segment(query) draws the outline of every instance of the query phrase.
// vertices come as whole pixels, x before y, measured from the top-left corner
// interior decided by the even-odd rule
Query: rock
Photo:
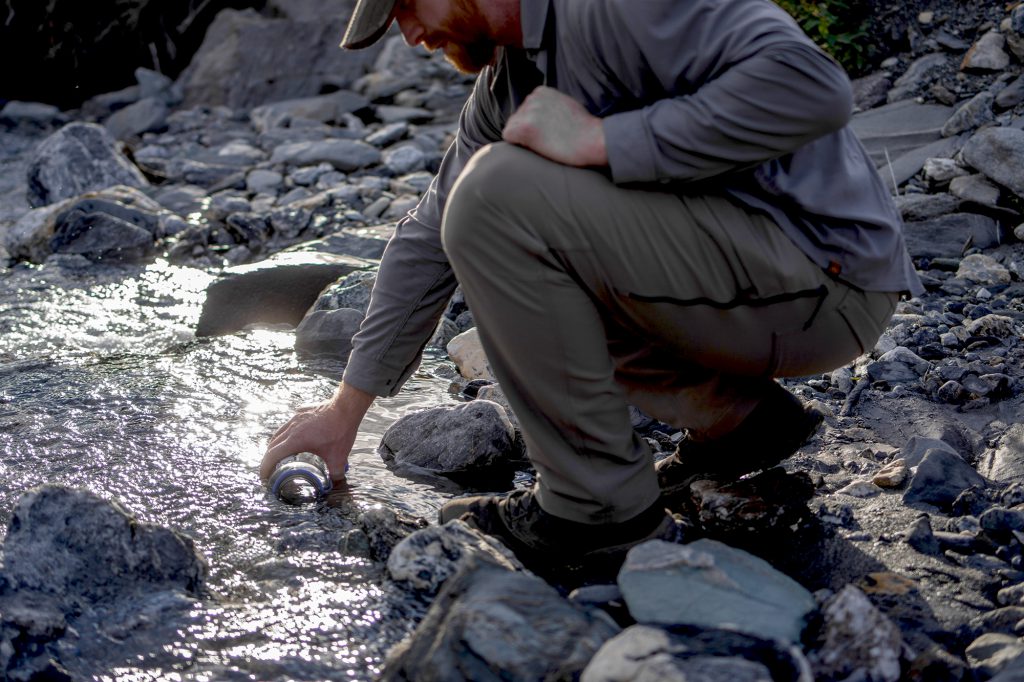
[[[925,161],[923,168],[924,176],[934,185],[947,185],[953,179],[967,174],[967,171],[964,169],[952,159],[944,158],[930,158]]]
[[[403,470],[421,470],[456,478],[499,478],[509,474],[515,453],[513,428],[500,405],[482,400],[476,400],[451,407],[437,407],[408,414],[395,421],[385,432],[377,451],[388,465]]]
[[[910,64],[904,74],[896,80],[887,97],[890,103],[894,103],[912,98],[923,92],[936,76],[940,74],[948,67],[949,61],[943,53],[932,53],[919,58]]]
[[[899,488],[906,480],[909,474],[909,469],[906,463],[903,459],[897,459],[882,467],[871,479],[872,483],[884,489],[892,489]]]
[[[934,556],[938,556],[942,550],[941,546],[933,531],[929,517],[925,514],[917,518],[905,532],[906,543],[920,553]]]
[[[932,363],[920,357],[905,347],[899,346],[879,356],[879,360],[868,365],[867,373],[871,381],[882,381],[893,383],[916,381],[932,367]]]
[[[343,230],[331,234],[321,239],[300,243],[286,249],[284,253],[291,253],[320,252],[371,260],[379,260],[383,254],[387,244],[387,240]]]
[[[967,326],[967,330],[970,336],[990,336],[1002,339],[1010,339],[1018,336],[1013,318],[1004,315],[1000,315],[992,313],[983,316],[970,322]]]
[[[95,262],[107,261],[120,262],[142,262],[153,256],[155,249],[154,234],[144,228],[104,211],[86,212],[71,208],[58,216],[54,236],[50,243],[53,253],[81,255]]]
[[[284,179],[282,174],[275,171],[263,169],[256,169],[249,172],[246,177],[246,188],[248,192],[255,194],[263,193],[274,194],[282,187]]]
[[[631,549],[619,574],[618,583],[632,616],[638,623],[723,628],[767,638],[797,642],[805,625],[805,619],[815,606],[813,598],[805,589],[761,559],[713,540],[702,539],[684,546],[662,541],[649,541]]]
[[[150,132],[162,130],[166,127],[170,111],[163,99],[156,97],[146,97],[112,114],[103,124],[114,138],[124,140]]]
[[[891,157],[875,164],[887,183],[892,182],[898,186],[903,184],[915,176],[922,170],[924,162],[930,158],[948,158],[958,154],[963,144],[966,134],[947,138],[940,138],[923,146],[907,150],[894,158]]]
[[[408,134],[410,127],[408,123],[404,121],[397,122],[385,125],[376,130],[365,137],[364,141],[379,148],[387,147],[403,138]]]
[[[961,453],[954,447],[946,441],[939,438],[932,438],[920,435],[914,435],[908,441],[901,450],[901,456],[907,467],[915,467],[921,462],[928,451],[934,449],[942,450],[955,455],[962,457]]]
[[[960,258],[970,239],[970,244],[978,248],[991,248],[1000,242],[1000,233],[998,224],[993,218],[969,213],[955,213],[934,219],[905,223],[904,233],[910,255],[914,258]]]
[[[371,271],[356,271],[342,278],[323,291],[312,308],[313,311],[328,310],[335,310],[345,308],[353,309],[365,314],[369,306],[371,293],[376,280],[376,274]]]
[[[978,467],[978,472],[987,478],[998,482],[1009,483],[1024,480],[1024,424],[1013,424],[1002,437],[999,447],[984,454]]]
[[[625,682],[662,680],[676,682],[687,680],[728,680],[732,682],[769,682],[775,680],[811,681],[810,666],[797,647],[782,648],[771,642],[738,633],[718,630],[704,630],[698,634],[688,636],[645,625],[632,625],[605,643],[583,671],[580,682]]]
[[[852,585],[847,585],[822,606],[821,646],[812,652],[809,658],[816,679],[849,679],[853,675],[880,682],[896,682],[901,676],[900,660],[903,642],[899,628],[876,608],[862,591]]]
[[[404,513],[383,507],[372,507],[359,515],[357,522],[361,531],[367,539],[370,557],[376,561],[386,562],[395,546],[414,532],[427,528],[429,524],[425,519],[410,516]]]
[[[961,64],[961,69],[967,71],[1001,71],[1009,65],[1010,59],[1004,50],[1005,42],[1003,35],[994,30],[983,35],[966,54]]]
[[[32,158],[28,172],[28,201],[31,206],[38,207],[88,192],[105,189],[117,185],[124,185],[137,188],[147,187],[148,183],[140,171],[123,155],[115,149],[114,141],[102,127],[94,124],[76,122],[63,127],[41,143]]]
[[[1011,635],[1019,635],[1021,629],[1019,625],[1024,619],[1024,607],[1018,606],[1008,606],[989,611],[978,616],[971,621],[970,625],[973,631],[979,634],[986,632],[996,632]]]
[[[989,679],[1012,666],[1019,675],[1024,675],[1024,643],[1017,637],[996,633],[986,633],[974,640],[965,650],[965,654],[972,670],[979,679]]]
[[[435,595],[447,579],[456,574],[461,567],[469,563],[487,562],[508,571],[520,571],[524,569],[521,563],[509,549],[496,538],[473,529],[461,520],[453,520],[441,526],[429,526],[410,533],[391,548],[387,560],[387,569],[389,577],[427,595]]]
[[[985,480],[972,468],[957,455],[952,454],[944,450],[934,449],[927,451],[910,482],[903,497],[905,505],[913,505],[923,503],[942,508],[950,506],[959,494],[972,487],[986,488]]]
[[[222,278],[207,287],[206,296],[196,330],[196,336],[209,336],[232,333],[250,324],[298,324],[326,286],[353,271],[373,267],[375,263],[355,258],[315,252],[282,252],[258,263],[224,269]]]
[[[4,544],[3,578],[9,590],[31,592],[55,597],[64,609],[78,609],[153,591],[178,590],[197,597],[207,573],[206,564],[190,539],[166,528],[136,521],[119,507],[89,492],[43,485],[23,494],[13,512]]]
[[[1024,131],[1013,128],[997,127],[980,130],[967,141],[962,151],[964,160],[971,166],[998,184],[1006,187],[1018,195],[1024,195]]]
[[[995,120],[993,109],[995,97],[991,92],[983,91],[959,107],[941,129],[941,136],[950,137],[960,133],[970,131]]]
[[[446,349],[449,355],[459,368],[461,374],[469,380],[481,379],[494,380],[493,374],[479,338],[479,331],[475,327],[456,336],[447,344]]]
[[[389,105],[378,105],[376,109],[377,116],[383,123],[387,124],[399,122],[416,123],[425,123],[431,121],[434,117],[434,113],[426,109],[418,107],[397,106]]]
[[[1003,110],[1012,108],[1024,101],[1024,76],[1019,76],[1004,88],[996,95],[995,102],[996,107]]]
[[[7,101],[0,110],[0,123],[11,125],[28,124],[40,127],[47,127],[57,125],[62,125],[68,122],[67,117],[54,105],[38,102]]]
[[[426,165],[426,156],[423,151],[414,145],[406,144],[386,150],[383,154],[383,164],[396,175],[401,175],[422,170]]]
[[[275,102],[254,108],[250,114],[250,120],[258,132],[265,132],[273,128],[288,126],[294,118],[317,121],[321,123],[337,124],[345,120],[345,115],[364,109],[369,106],[368,100],[363,96],[347,90],[327,94]]]
[[[950,193],[961,200],[992,208],[997,208],[1000,195],[999,188],[992,184],[981,174],[973,174],[952,179],[950,183]]]
[[[958,279],[963,279],[976,284],[985,285],[996,285],[1009,284],[1011,280],[1010,272],[993,258],[983,254],[972,254],[965,257],[961,262],[956,275]]]
[[[477,394],[477,398],[497,403],[505,409],[506,414],[514,428],[519,432],[520,426],[519,422],[499,384],[495,383],[480,387]]]
[[[872,481],[854,481],[836,491],[836,494],[845,495],[858,498],[867,498],[877,495],[882,492],[881,488]]]
[[[183,89],[185,106],[224,105],[234,108],[246,108],[267,103],[319,95],[327,87],[341,90],[363,73],[381,51],[381,42],[364,50],[352,51],[337,49],[339,36],[343,35],[347,13],[336,8],[316,21],[298,22],[264,18],[251,11],[225,10],[219,13],[207,31],[201,47],[179,79]]]
[[[990,533],[993,537],[1003,539],[1009,538],[1013,531],[1024,531],[1024,511],[1018,510],[1010,510],[999,507],[992,507],[983,512],[978,520],[981,528]]]
[[[295,350],[301,353],[346,361],[352,349],[351,339],[358,331],[364,317],[363,313],[357,310],[342,308],[340,309],[310,311],[297,326],[295,332]]]
[[[881,71],[859,78],[853,79],[851,83],[854,95],[854,112],[859,112],[871,109],[885,102],[887,94],[892,84],[888,72]]]
[[[450,680],[473,680],[477,682],[498,682],[502,680],[552,680],[575,679],[606,640],[616,635],[620,629],[602,611],[583,609],[560,597],[556,591],[539,578],[522,572],[513,572],[485,563],[471,562],[449,580],[414,633],[390,652],[385,662],[381,682],[413,679],[431,682]]]
[[[282,164],[295,166],[312,165],[324,162],[329,163],[340,172],[351,172],[380,162],[382,153],[374,147],[360,141],[339,139],[328,139],[319,141],[294,143],[282,145],[274,149],[270,160],[272,164]]]
[[[887,162],[886,151],[889,160],[893,160],[905,153],[922,147],[941,138],[940,131],[953,113],[952,108],[939,105],[922,105],[909,100],[886,105],[852,116],[850,127],[865,146],[877,167]]]
[[[896,205],[905,221],[920,221],[934,218],[957,211],[961,202],[960,198],[947,193],[939,193],[937,194],[905,194],[894,197]]]

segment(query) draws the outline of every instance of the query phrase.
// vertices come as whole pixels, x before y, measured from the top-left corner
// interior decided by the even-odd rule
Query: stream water
[[[377,504],[432,518],[444,496],[432,487],[393,476],[374,451],[383,431],[401,414],[447,400],[447,383],[428,374],[430,359],[397,398],[378,400],[366,419],[352,456],[348,490],[336,491],[327,502],[293,507],[270,498],[258,481],[257,468],[267,437],[300,405],[330,396],[341,367],[304,365],[292,351],[292,330],[248,330],[234,335],[196,340],[192,333],[211,274],[158,262],[147,267],[90,266],[80,269],[54,261],[42,267],[18,266],[0,274],[0,527],[5,528],[19,495],[41,482],[86,488],[120,504],[141,521],[166,525],[190,535],[210,565],[207,595],[186,609],[147,615],[143,626],[127,634],[110,633],[109,642],[81,642],[71,661],[61,659],[76,679],[283,680],[366,679],[377,674],[386,651],[410,630],[421,606],[381,578],[379,565],[339,550],[339,544],[361,510]]]

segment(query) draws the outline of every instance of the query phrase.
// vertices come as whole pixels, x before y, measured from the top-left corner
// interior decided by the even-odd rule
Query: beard
[[[443,48],[446,59],[463,73],[475,74],[496,61],[498,46],[488,34],[488,27],[473,0],[454,0],[452,11],[443,28],[445,36]]]

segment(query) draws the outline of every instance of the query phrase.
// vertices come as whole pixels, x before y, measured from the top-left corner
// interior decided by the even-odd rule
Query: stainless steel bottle
[[[309,453],[301,453],[283,459],[277,466],[268,481],[267,486],[271,494],[285,502],[296,504],[312,501],[329,493],[332,488],[332,482],[325,462],[319,456]]]

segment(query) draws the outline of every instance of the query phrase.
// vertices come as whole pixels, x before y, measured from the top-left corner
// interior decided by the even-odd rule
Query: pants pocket
[[[836,309],[860,345],[861,354],[872,349],[885,329],[895,310],[899,294],[886,292],[866,292],[852,289]]]

